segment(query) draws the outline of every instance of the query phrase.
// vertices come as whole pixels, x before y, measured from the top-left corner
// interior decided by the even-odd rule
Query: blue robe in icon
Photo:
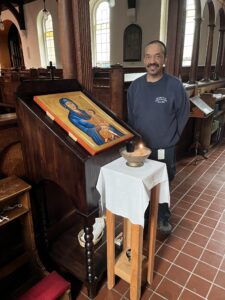
[[[93,140],[97,145],[101,145],[105,143],[101,136],[99,134],[96,130],[95,125],[87,121],[91,118],[90,117],[85,111],[81,110],[80,111],[81,113],[79,114],[71,110],[70,111],[68,117],[71,122],[72,123],[77,127],[84,132],[93,139]]]

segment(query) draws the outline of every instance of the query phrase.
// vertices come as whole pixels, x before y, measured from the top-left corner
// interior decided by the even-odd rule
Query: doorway
[[[8,46],[10,58],[11,66],[13,68],[23,68],[24,66],[24,59],[22,49],[21,40],[17,29],[15,25],[13,24],[12,24],[9,29],[8,36]]]

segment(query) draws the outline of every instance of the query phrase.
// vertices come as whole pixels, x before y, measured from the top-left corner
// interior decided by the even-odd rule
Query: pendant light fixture
[[[46,8],[45,4],[45,0],[43,0],[44,6],[43,11],[42,9],[44,19],[47,20],[49,15],[49,12]]]

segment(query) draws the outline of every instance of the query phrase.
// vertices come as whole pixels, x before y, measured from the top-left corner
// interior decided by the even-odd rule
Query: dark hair
[[[78,105],[71,100],[72,99],[66,98],[61,98],[59,101],[60,104],[67,109],[69,109],[70,111],[70,109],[67,105],[66,103],[69,102],[75,105],[75,106],[78,110]]]
[[[150,42],[146,45],[146,47],[153,44],[159,44],[163,47],[164,53],[165,58],[167,54],[167,50],[165,45],[162,41],[158,40],[154,40]]]

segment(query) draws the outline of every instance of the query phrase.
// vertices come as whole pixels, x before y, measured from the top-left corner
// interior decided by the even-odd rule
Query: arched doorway
[[[17,27],[10,21],[5,19],[4,24],[4,30],[0,32],[0,58],[1,68],[19,68],[24,66],[24,61],[22,49],[21,41]]]
[[[11,67],[15,68],[19,68],[24,67],[24,61],[22,49],[21,40],[17,29],[15,25],[13,24],[12,24],[9,29],[8,34],[8,45]]]

